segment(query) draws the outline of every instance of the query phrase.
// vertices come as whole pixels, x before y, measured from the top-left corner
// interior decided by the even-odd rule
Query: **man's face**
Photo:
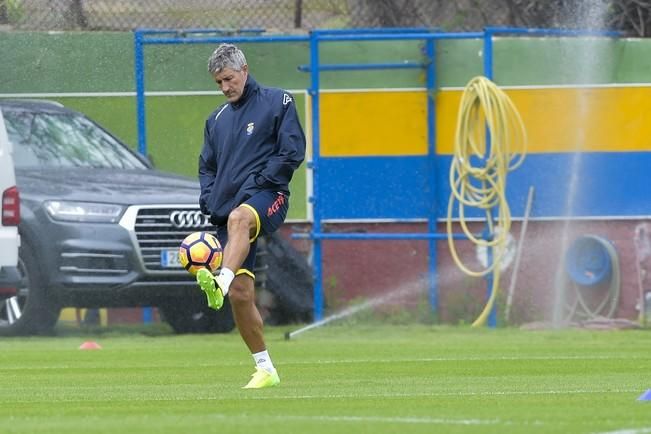
[[[233,103],[239,100],[242,95],[248,74],[248,66],[244,65],[241,71],[237,71],[229,68],[225,68],[214,75],[215,81],[230,103]]]

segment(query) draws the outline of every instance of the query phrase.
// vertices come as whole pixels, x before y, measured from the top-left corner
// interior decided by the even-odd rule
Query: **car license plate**
[[[177,248],[173,250],[162,250],[161,253],[160,263],[163,268],[182,268],[179,257],[179,252]]]

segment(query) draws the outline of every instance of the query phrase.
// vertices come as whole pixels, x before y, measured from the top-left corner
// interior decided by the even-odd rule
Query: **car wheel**
[[[50,334],[59,317],[61,307],[48,296],[43,277],[32,249],[25,243],[19,250],[19,259],[18,268],[21,275],[21,280],[15,294],[11,294],[0,299],[0,336],[40,335],[45,334]]]
[[[187,302],[169,303],[159,306],[163,318],[172,328],[177,333],[227,333],[233,330],[235,325],[228,298],[225,298],[224,304],[220,310],[216,311],[208,307],[203,300],[201,302],[195,301]]]

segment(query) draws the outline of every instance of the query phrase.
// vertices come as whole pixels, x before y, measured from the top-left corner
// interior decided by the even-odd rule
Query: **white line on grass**
[[[264,415],[264,420],[274,419],[280,421],[307,421],[330,422],[347,422],[370,423],[418,424],[445,425],[482,425],[511,424],[511,422],[507,422],[496,419],[455,419],[420,417],[391,417],[369,416],[307,416],[285,415]],[[233,418],[237,418],[251,420],[251,414],[240,414],[236,415],[228,414],[213,414],[209,417],[232,420]]]
[[[518,391],[463,391],[453,390],[433,392],[409,393],[366,393],[293,395],[237,395],[237,400],[321,400],[344,399],[358,400],[367,399],[419,398],[453,397],[476,396],[530,396],[592,394],[639,393],[638,389],[631,388],[629,389],[602,389],[588,390],[584,389],[562,390]],[[124,396],[120,397],[120,401],[178,402],[185,401],[229,401],[233,399],[234,395],[206,396],[194,395],[167,395],[145,398]],[[110,402],[115,399],[111,396],[104,398],[96,397],[89,399],[58,397],[56,402],[93,402],[97,403],[104,402]],[[12,397],[12,403],[26,403],[51,402],[51,398],[20,398]],[[128,391],[133,386],[107,386],[105,392],[111,391],[113,392],[123,390]],[[96,387],[75,386],[75,390],[96,390]],[[168,386],[160,386],[160,389],[168,389]]]
[[[238,399],[249,400],[284,399],[288,400],[293,399],[356,399],[379,398],[411,398],[436,397],[459,396],[521,396],[560,395],[582,394],[617,393],[639,393],[638,389],[616,389],[592,390],[579,389],[575,390],[555,390],[533,391],[482,391],[472,392],[454,391],[418,393],[406,393],[348,394],[301,395],[283,396],[251,395],[253,396],[238,397]],[[220,398],[199,398],[202,399],[222,399]]]
[[[361,364],[378,363],[382,364],[401,363],[458,362],[469,361],[473,362],[496,361],[526,361],[530,360],[545,361],[562,361],[566,360],[579,361],[604,360],[651,360],[651,357],[622,355],[615,356],[601,355],[591,356],[521,356],[469,357],[441,357],[419,358],[373,359],[341,359],[325,360],[321,359],[301,360],[286,360],[282,361],[282,366],[324,364]],[[243,362],[221,362],[219,363],[191,363],[179,365],[169,365],[165,364],[155,366],[161,368],[191,368],[214,367],[249,366]],[[63,364],[55,366],[24,366],[0,367],[0,373],[4,371],[54,370],[78,368],[74,365]],[[135,369],[140,368],[152,368],[151,364],[144,363],[142,364],[133,364],[122,367]]]
[[[571,360],[575,361],[586,360],[633,360],[637,359],[644,360],[651,360],[650,356],[633,356],[619,355],[615,356],[607,355],[579,356],[569,356],[509,356],[477,357],[473,356],[465,357],[441,357],[390,359],[355,359],[309,360],[291,361],[283,362],[284,365],[303,364],[312,364],[316,363],[323,364],[355,364],[359,363],[363,364],[372,363],[410,363],[435,362],[484,361],[526,361],[530,360],[545,361],[560,361]]]
[[[624,429],[615,431],[601,432],[597,434],[647,434],[651,433],[651,428],[636,428],[634,429]]]
[[[285,366],[298,365],[331,364],[361,364],[378,363],[382,364],[397,363],[418,363],[441,362],[460,362],[469,361],[473,362],[506,361],[527,361],[531,360],[542,361],[563,361],[570,360],[574,361],[609,360],[651,360],[651,357],[646,356],[610,355],[594,355],[592,356],[511,356],[477,357],[473,356],[467,357],[434,357],[422,358],[370,359],[337,359],[285,360],[281,364]],[[212,363],[205,364],[200,363],[191,366],[203,367],[216,366]],[[220,366],[242,365],[238,362],[236,363],[219,363]]]

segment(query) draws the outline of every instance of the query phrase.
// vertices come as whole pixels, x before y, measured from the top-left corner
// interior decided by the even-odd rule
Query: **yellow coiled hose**
[[[500,276],[500,262],[504,253],[511,224],[511,215],[505,192],[507,174],[521,165],[526,155],[526,133],[522,119],[510,98],[490,80],[481,76],[473,78],[466,86],[461,99],[455,136],[454,153],[450,171],[450,179],[451,193],[448,206],[447,223],[448,243],[452,257],[459,268],[468,275],[478,277],[493,273],[492,293],[482,312],[472,325],[476,326],[484,324],[493,307],[498,291]],[[467,267],[459,257],[453,237],[452,228],[452,219],[455,203],[458,203],[459,222],[465,234],[475,245],[493,249],[493,260],[482,270],[473,270]],[[484,210],[490,235],[489,239],[478,237],[470,231],[466,222],[465,207],[474,207]]]

